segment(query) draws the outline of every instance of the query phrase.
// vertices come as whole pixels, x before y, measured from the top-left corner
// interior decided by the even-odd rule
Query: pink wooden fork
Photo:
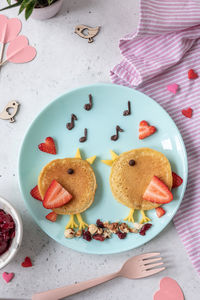
[[[104,282],[108,281],[117,277],[125,277],[131,279],[135,279],[147,277],[160,272],[164,270],[166,267],[154,268],[158,266],[163,265],[162,258],[160,257],[160,253],[148,253],[137,256],[133,257],[127,260],[122,267],[118,272],[107,275],[97,278],[71,285],[40,293],[32,296],[32,300],[58,300],[82,291],[100,284]]]

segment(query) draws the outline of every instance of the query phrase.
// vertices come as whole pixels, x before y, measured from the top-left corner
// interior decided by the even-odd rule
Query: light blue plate
[[[19,161],[19,179],[22,195],[27,206],[36,223],[52,238],[63,245],[78,251],[97,254],[108,254],[121,252],[138,247],[149,241],[161,232],[173,218],[182,200],[186,186],[187,178],[187,157],[185,147],[181,136],[175,124],[166,112],[154,101],[145,95],[135,90],[120,86],[108,84],[98,84],[77,89],[65,94],[48,105],[38,116],[27,131],[21,149]],[[160,220],[156,215],[155,210],[149,211],[148,215],[152,220],[153,225],[144,237],[137,234],[128,234],[127,239],[121,240],[115,235],[110,239],[103,242],[95,241],[88,242],[80,238],[68,239],[64,238],[64,229],[69,217],[60,215],[55,223],[51,223],[44,218],[48,211],[42,207],[41,203],[30,196],[30,191],[37,183],[38,175],[43,166],[55,158],[74,157],[79,146],[84,159],[97,154],[97,158],[93,166],[97,179],[98,187],[93,205],[83,214],[83,218],[89,223],[94,223],[98,219],[113,221],[121,220],[128,215],[129,209],[116,201],[112,195],[109,184],[110,167],[101,163],[101,159],[110,159],[110,148],[118,154],[136,148],[149,147],[164,153],[170,161],[173,171],[177,172],[183,179],[182,186],[173,190],[174,200],[165,206],[166,213]],[[158,131],[153,135],[143,140],[138,140],[138,129],[140,120],[145,120],[157,127]],[[44,141],[47,136],[53,137],[56,142],[58,154],[54,156],[38,150],[37,145]],[[66,123],[70,121],[71,112],[78,116],[74,129],[70,131],[66,129]],[[125,130],[120,135],[119,141],[114,142],[109,139],[115,132],[116,124]],[[88,94],[93,94],[94,107],[89,112],[82,108],[88,101]],[[123,116],[123,112],[127,107],[127,100],[131,101],[132,112],[130,116]],[[88,128],[88,140],[84,143],[79,143],[79,138],[83,136],[84,128]],[[134,214],[136,223],[140,218],[140,212]]]

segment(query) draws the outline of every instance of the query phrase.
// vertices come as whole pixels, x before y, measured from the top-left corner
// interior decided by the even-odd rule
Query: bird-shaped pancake
[[[87,25],[77,25],[75,28],[75,33],[79,35],[81,37],[85,39],[88,39],[88,43],[92,43],[94,41],[93,38],[94,37],[97,35],[100,29],[100,27],[99,26],[94,28],[86,26]]]
[[[45,166],[42,170],[39,175],[38,182],[38,186],[41,197],[44,199],[45,194],[52,181],[55,180],[59,182],[72,196],[72,200],[68,203],[58,208],[54,208],[53,210],[56,214],[65,215],[70,215],[70,219],[66,227],[67,228],[77,228],[78,226],[74,220],[74,216],[75,214],[79,222],[79,229],[82,229],[88,226],[83,220],[80,214],[91,206],[94,200],[96,189],[97,187],[95,174],[91,166],[97,156],[94,156],[85,160],[82,159],[78,148],[75,158],[71,158],[57,159],[52,161]]]
[[[5,107],[3,111],[0,114],[0,118],[4,120],[10,120],[11,123],[15,122],[14,117],[17,114],[19,103],[15,101],[10,101]],[[11,111],[8,110],[10,109]]]
[[[114,198],[118,200],[121,203],[130,208],[130,212],[128,216],[125,220],[135,223],[134,222],[133,214],[135,209],[141,211],[142,217],[140,223],[147,222],[151,220],[145,215],[144,210],[150,210],[162,205],[157,203],[144,200],[143,195],[153,176],[156,176],[165,183],[170,190],[172,186],[172,173],[170,164],[168,160],[165,155],[155,150],[148,148],[140,148],[138,149],[134,149],[130,151],[125,152],[118,156],[117,154],[111,151],[112,160],[103,160],[102,162],[106,164],[111,166],[110,183],[111,188]]]

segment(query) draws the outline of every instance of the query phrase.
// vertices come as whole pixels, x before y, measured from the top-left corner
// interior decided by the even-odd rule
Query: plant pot
[[[33,19],[42,20],[48,19],[54,17],[60,10],[62,6],[63,2],[63,0],[57,0],[57,1],[50,5],[42,8],[34,8],[34,9],[31,16]]]

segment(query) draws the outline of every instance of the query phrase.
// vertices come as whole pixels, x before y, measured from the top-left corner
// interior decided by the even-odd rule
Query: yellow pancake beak
[[[109,160],[101,160],[102,162],[103,163],[109,166],[112,166],[113,162],[118,158],[118,156],[114,151],[110,150],[111,158],[113,159]]]

